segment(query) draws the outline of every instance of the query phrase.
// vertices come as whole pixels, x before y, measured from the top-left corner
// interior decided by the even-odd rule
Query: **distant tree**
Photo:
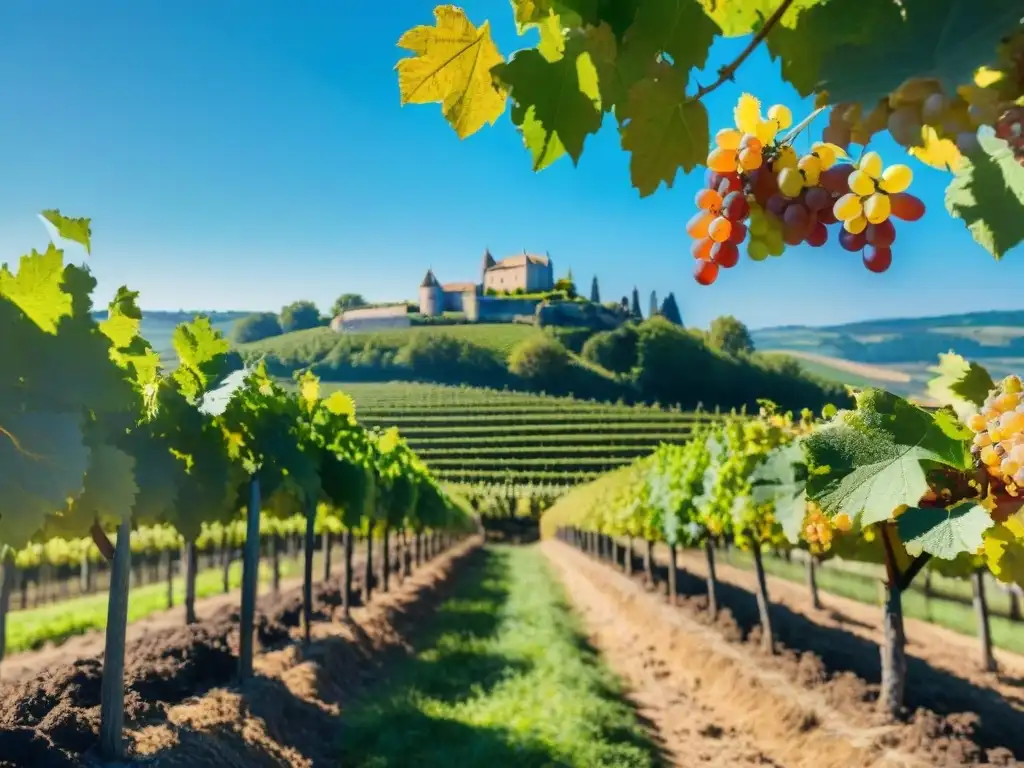
[[[283,308],[280,315],[280,322],[281,328],[285,333],[319,327],[322,323],[320,313],[315,304],[310,301],[301,300],[288,305]]]
[[[577,295],[576,287],[571,278],[571,276],[569,276],[560,279],[555,283],[554,290],[559,291],[563,291],[569,299],[574,299]]]
[[[628,316],[630,313],[630,305],[628,297],[623,296],[620,303],[620,306],[623,313]]]
[[[344,293],[337,298],[332,307],[330,316],[335,317],[347,310],[354,309],[366,306],[368,303],[361,294],[353,293]]]
[[[590,294],[590,301],[597,304],[601,303],[597,276],[596,275],[592,278],[592,282]]]
[[[652,290],[650,297],[649,310],[648,314],[648,318],[653,318],[659,314],[658,304],[656,294],[656,292]]]
[[[733,357],[751,354],[754,350],[754,345],[747,327],[733,316],[727,315],[718,317],[712,322],[708,335],[708,341],[709,345]]]
[[[637,358],[637,342],[638,336],[637,327],[632,324],[625,324],[614,330],[600,332],[593,335],[584,343],[581,353],[584,358],[599,365],[612,372],[622,374],[628,374],[636,364]]]
[[[678,325],[682,325],[682,321],[678,306],[673,293],[669,293],[667,297],[663,300],[660,311],[660,314],[673,324]]]
[[[232,338],[237,343],[249,343],[282,334],[282,327],[276,314],[268,312],[250,314],[238,320],[232,330]]]
[[[643,318],[642,312],[640,306],[639,294],[638,290],[635,286],[632,293],[632,300],[630,310],[632,317],[638,320],[642,320]]]
[[[510,372],[538,388],[553,387],[559,386],[568,372],[570,365],[570,355],[565,346],[548,335],[538,335],[526,338],[512,349],[508,359],[508,367]]]

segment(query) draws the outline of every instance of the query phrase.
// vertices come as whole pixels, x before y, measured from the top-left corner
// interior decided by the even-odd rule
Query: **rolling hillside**
[[[753,340],[759,350],[769,353],[784,353],[796,358],[807,371],[826,379],[856,386],[880,386],[898,394],[922,397],[929,377],[928,367],[936,364],[938,355],[952,350],[987,367],[994,377],[1024,369],[1024,311],[997,311],[921,318],[883,319],[826,327],[788,326],[752,331]]]

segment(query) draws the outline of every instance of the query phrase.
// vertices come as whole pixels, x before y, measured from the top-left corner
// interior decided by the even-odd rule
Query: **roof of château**
[[[477,290],[478,284],[474,282],[450,282],[441,285],[442,290],[447,293],[463,293]]]
[[[496,263],[494,268],[498,269],[515,268],[522,267],[529,263],[546,267],[550,265],[550,258],[546,255],[529,254],[524,252],[524,253],[502,259]]]
[[[488,247],[484,252],[483,259],[483,268],[485,271],[491,267],[495,266],[495,261]]]
[[[422,282],[420,287],[438,287],[439,284],[431,269],[428,269],[426,274]]]

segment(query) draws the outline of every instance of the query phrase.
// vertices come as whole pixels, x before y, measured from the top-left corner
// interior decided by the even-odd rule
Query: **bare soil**
[[[154,620],[127,645],[125,719],[131,755],[153,765],[202,766],[313,765],[317,750],[329,749],[338,727],[335,717],[342,699],[352,695],[377,673],[387,652],[404,647],[403,632],[436,603],[453,567],[477,547],[473,539],[430,561],[386,594],[378,592],[369,606],[358,605],[358,571],[351,620],[342,619],[340,579],[315,584],[313,642],[304,648],[301,643],[301,585],[259,598],[256,621],[259,654],[255,663],[257,676],[241,688],[227,688],[237,669],[238,633],[237,594],[203,601],[203,618],[198,624],[161,626]],[[43,768],[99,764],[94,754],[98,732],[102,660],[97,654],[54,665],[37,674],[0,687],[0,766]],[[77,654],[67,644],[53,651]]]
[[[642,586],[639,559],[634,562],[634,580],[556,541],[543,546],[562,571],[579,573],[617,609],[619,627],[601,632],[639,640],[620,643],[625,653],[615,653],[616,643],[608,644],[608,663],[642,690],[644,663],[690,684],[679,688],[720,719],[720,728],[733,728],[772,761],[787,766],[929,765],[940,766],[989,764],[1015,765],[1024,754],[1024,710],[1014,673],[1019,658],[1002,654],[1003,676],[987,675],[977,670],[962,646],[943,647],[946,631],[920,622],[906,622],[912,642],[906,720],[893,726],[875,710],[880,667],[877,642],[879,615],[869,607],[824,595],[829,610],[815,611],[801,586],[772,579],[770,585],[779,653],[772,657],[762,651],[752,575],[720,564],[719,602],[724,607],[714,624],[707,616],[702,557],[681,558],[679,609],[668,605],[663,592],[667,572],[661,568],[657,595]],[[649,719],[678,725],[665,704],[656,705]],[[574,586],[580,579],[566,577],[567,586],[579,605],[589,589]]]

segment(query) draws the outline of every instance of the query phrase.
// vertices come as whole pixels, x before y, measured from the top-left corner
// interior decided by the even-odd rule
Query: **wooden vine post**
[[[708,536],[704,541],[704,548],[707,570],[706,581],[708,596],[708,612],[713,622],[717,618],[718,612],[717,577],[715,567],[715,555],[713,543]]]
[[[111,569],[101,686],[100,754],[107,761],[119,761],[124,759],[123,727],[124,719],[124,678],[128,601],[131,572],[131,518],[125,517],[119,525],[115,547],[111,547],[109,540],[96,522],[91,532],[101,552],[111,562]]]
[[[303,629],[304,641],[308,644],[311,639],[312,603],[313,561],[315,542],[316,499],[309,499],[307,503],[306,520],[304,544],[303,595]]]
[[[347,527],[343,532],[343,548],[344,552],[342,596],[342,602],[343,614],[346,619],[350,618],[351,606],[350,607],[353,577],[353,562],[354,536],[351,528]]]
[[[17,575],[17,571],[14,560],[13,552],[5,548],[2,554],[2,566],[0,566],[0,663],[5,658],[7,634],[6,627],[11,595]]]
[[[254,625],[260,554],[260,519],[261,503],[259,477],[255,473],[249,480],[250,493],[246,521],[246,536],[243,553],[243,568],[241,598],[239,666],[238,673],[239,680],[244,682],[253,675],[254,638]]]
[[[973,601],[978,629],[979,651],[979,662],[982,669],[988,672],[997,672],[997,665],[993,653],[989,613],[986,599],[984,578],[985,568],[976,568],[971,575]]]
[[[185,591],[184,603],[185,609],[185,620],[187,624],[194,624],[197,620],[195,608],[196,596],[196,584],[198,565],[197,559],[198,555],[196,543],[194,539],[184,541],[183,548]]]

